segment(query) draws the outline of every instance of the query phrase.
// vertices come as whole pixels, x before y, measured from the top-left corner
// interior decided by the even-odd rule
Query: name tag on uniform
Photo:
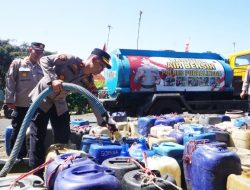
[[[29,72],[30,70],[30,68],[28,67],[21,67],[20,66],[19,71],[24,71]]]
[[[25,67],[20,67],[19,69],[19,73],[20,72],[22,77],[27,77],[28,76],[28,72],[32,71],[29,69],[31,68]]]

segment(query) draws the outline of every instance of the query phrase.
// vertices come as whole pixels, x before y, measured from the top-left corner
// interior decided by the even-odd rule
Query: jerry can
[[[167,142],[175,142],[175,143],[177,142],[175,138],[166,136],[165,137],[161,137],[157,138],[149,136],[148,139],[149,148],[152,148],[153,144],[155,144],[159,145],[160,143]]]
[[[124,176],[121,183],[122,185],[122,190],[158,190],[159,188],[169,190],[176,190],[176,183],[174,179],[171,175],[166,174],[165,176],[162,176],[162,179],[163,179],[169,182],[161,182],[163,181],[159,179],[154,180],[154,184],[148,180],[147,179],[147,175],[146,175],[141,171],[143,170],[132,170],[134,171],[127,172]],[[156,176],[160,178],[161,177],[160,172],[156,170],[152,171]],[[157,185],[157,186],[155,185],[156,183]]]
[[[248,149],[233,147],[228,147],[228,149],[236,153],[239,157],[241,161],[241,166],[243,171],[248,172],[250,172],[250,150]]]
[[[223,147],[201,146],[194,151],[192,158],[192,169],[191,169],[193,177],[192,178],[192,190],[201,190],[199,189],[208,190],[215,190],[219,189],[222,190],[226,190],[227,177],[231,174],[241,175],[241,163],[239,157],[233,152]]]
[[[250,149],[250,130],[248,129],[233,129],[231,135],[233,143],[235,147],[240,148]]]
[[[206,139],[210,141],[210,142],[215,141],[216,137],[215,133],[210,132],[208,133],[200,133],[199,131],[197,132],[184,134],[183,141],[184,146],[188,141],[193,140],[197,140]]]
[[[103,145],[108,144],[112,144],[111,139],[109,136],[105,135],[96,136],[90,135],[83,135],[82,137],[81,146],[81,150],[82,150],[87,153],[89,152],[90,145],[96,143],[105,144]]]
[[[116,157],[120,155],[121,154],[122,146],[118,145],[106,145],[96,144],[92,144],[90,145],[89,154],[94,157],[97,163],[100,164],[105,160],[109,158]]]
[[[170,126],[174,126],[175,123],[176,125],[176,121],[174,117],[160,117],[156,119],[154,125],[159,125]]]
[[[55,181],[54,188],[54,190],[112,190],[121,190],[120,181],[114,176],[115,172],[114,171],[104,166],[95,164],[85,164],[83,165],[79,165],[60,172]]]
[[[146,140],[144,138],[140,138],[137,143],[133,143],[129,149],[129,155],[134,158],[140,161],[143,159],[143,155],[144,151],[146,153],[148,157],[151,157],[156,154],[155,153],[154,151],[149,149],[147,145]]]
[[[183,156],[183,172],[185,180],[187,190],[192,190],[192,183],[193,179],[192,168],[193,158],[192,160],[193,154],[197,148],[204,146],[219,147],[227,148],[227,146],[225,143],[221,142],[213,141],[215,142],[209,142],[209,140],[192,140],[185,144],[185,148]]]
[[[71,119],[70,121],[70,125],[75,125],[79,126],[84,125],[89,125],[89,121],[84,119]]]
[[[4,140],[6,153],[9,157],[10,156],[11,150],[11,140],[10,140],[12,132],[13,129],[11,125],[9,126],[7,126],[4,130]]]
[[[230,174],[227,179],[227,190],[249,190],[250,188],[250,173],[248,172],[244,172],[240,175]]]
[[[180,187],[181,187],[181,170],[179,165],[175,159],[171,157],[165,156],[155,156],[147,158],[147,162],[148,166],[147,167],[151,170],[157,170],[160,172],[161,176],[164,176],[165,174],[169,174],[174,177],[175,180],[177,185]],[[142,161],[145,162],[145,160]]]
[[[89,135],[98,136],[104,135],[109,136],[111,136],[110,132],[106,127],[96,126],[95,127],[91,127],[90,132],[89,130]]]
[[[184,150],[184,146],[173,142],[166,142],[162,143],[158,145],[153,146],[152,148],[155,152],[157,155],[164,156],[168,156],[176,159],[178,163],[182,163],[182,159]]]
[[[58,175],[59,171],[67,170],[68,169],[74,166],[88,164],[94,164],[93,159],[93,158],[85,154],[85,155],[81,153],[65,153],[67,154],[62,154],[55,157],[53,161],[45,168],[44,178],[46,183],[46,187],[50,189],[53,189],[54,185],[54,183]],[[72,158],[72,159],[69,158],[73,157]]]
[[[146,116],[148,117],[140,117],[138,120],[138,133],[141,135],[145,137],[150,133],[150,128],[154,126],[155,125],[156,117]]]
[[[103,165],[115,171],[115,175],[119,180],[123,180],[122,179],[125,174],[126,173],[132,170],[134,170],[139,169],[137,165],[134,163],[130,161],[131,157],[127,157],[119,156],[117,157],[109,158],[103,161],[102,165]]]
[[[162,137],[170,135],[168,134],[174,129],[170,126],[165,126],[161,124],[160,125],[156,125],[152,127],[151,126],[150,132],[150,136],[157,137]]]
[[[46,190],[45,186],[44,185],[44,181],[39,177],[35,175],[30,175],[20,180],[13,186],[12,190],[34,190],[32,189],[39,190]],[[0,178],[0,189],[3,190],[10,190],[10,187],[15,179],[17,179],[20,175],[21,174],[16,174],[14,175],[3,177]]]
[[[183,140],[184,132],[177,129],[174,130],[169,133],[169,136],[175,138],[178,144],[183,144]]]

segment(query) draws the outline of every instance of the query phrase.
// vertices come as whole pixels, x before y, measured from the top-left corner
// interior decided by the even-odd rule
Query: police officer
[[[250,66],[249,66],[246,71],[245,73],[245,77],[243,81],[242,88],[242,92],[240,94],[241,99],[244,99],[246,95],[248,100],[248,106],[247,111],[249,114],[250,110]]]
[[[148,92],[152,92],[156,91],[156,85],[160,84],[160,77],[159,70],[151,65],[149,60],[145,58],[142,59],[142,64],[138,69],[135,75],[134,82],[140,84],[140,91]]]
[[[32,168],[34,168],[42,164],[45,159],[45,149],[43,145],[44,143],[48,121],[50,119],[54,134],[54,143],[68,143],[70,132],[70,117],[67,105],[66,98],[67,92],[62,89],[62,82],[69,82],[83,86],[93,92],[95,90],[94,85],[93,76],[102,72],[104,68],[110,69],[111,67],[109,63],[110,55],[101,49],[95,48],[86,61],[84,61],[78,57],[66,54],[58,54],[42,57],[40,63],[44,72],[44,76],[33,91],[30,94],[33,101],[44,89],[50,85],[52,85],[53,91],[41,104],[35,114],[30,126],[30,156],[29,163]],[[104,121],[103,117],[93,110],[96,115],[99,124],[102,124]],[[42,176],[42,171],[35,174],[41,176]]]
[[[42,70],[38,63],[40,59],[43,55],[45,45],[41,43],[37,42],[33,42],[29,48],[28,47],[29,56],[22,59],[16,59],[12,62],[10,66],[6,77],[6,81],[5,98],[4,103],[11,109],[15,109],[12,113],[12,123],[13,130],[11,136],[11,150],[13,147],[15,142],[22,123],[27,111],[30,104],[30,99],[28,96],[31,91],[36,85],[43,76]],[[27,152],[25,146],[25,141],[22,146],[21,150],[17,158],[22,158],[26,156]]]

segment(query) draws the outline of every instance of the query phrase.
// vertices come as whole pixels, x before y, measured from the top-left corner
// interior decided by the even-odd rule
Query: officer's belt
[[[145,85],[141,84],[141,87],[146,88],[155,88],[156,85],[155,84],[151,85]]]

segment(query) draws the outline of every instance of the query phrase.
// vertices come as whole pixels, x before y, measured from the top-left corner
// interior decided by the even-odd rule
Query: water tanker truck
[[[102,99],[103,104],[108,111],[112,112],[125,111],[128,115],[132,116],[170,113],[173,112],[181,113],[185,111],[193,113],[224,113],[229,110],[236,109],[246,110],[247,106],[246,100],[242,100],[237,96],[234,95],[234,87],[232,86],[233,76],[233,71],[226,59],[215,53],[196,53],[169,51],[138,50],[128,49],[117,49],[111,53],[111,62],[112,68],[104,71],[105,85],[105,89],[108,94],[108,98]]]

